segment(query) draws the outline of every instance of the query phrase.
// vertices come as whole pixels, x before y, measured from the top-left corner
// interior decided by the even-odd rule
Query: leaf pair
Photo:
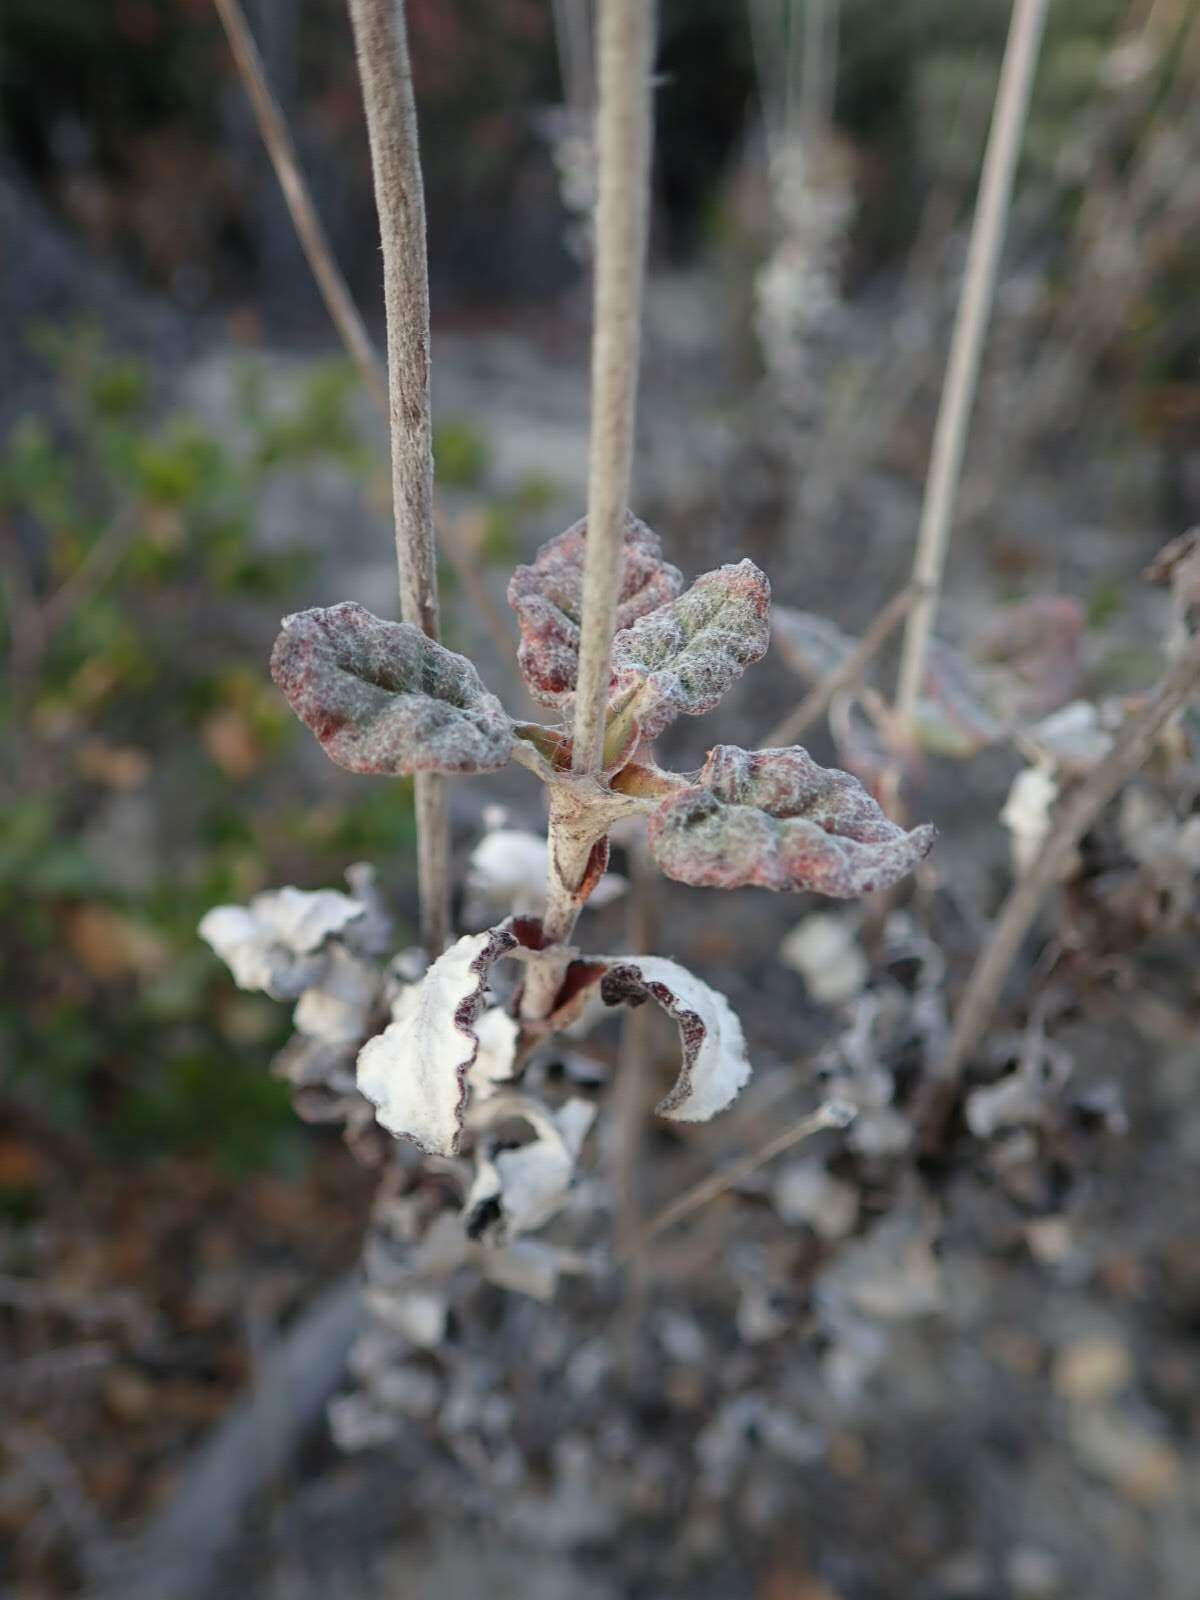
[[[605,747],[604,768],[612,771],[642,738],[655,739],[678,714],[699,715],[712,709],[743,670],[765,653],[769,639],[769,583],[749,560],[704,574],[683,594],[680,570],[662,560],[660,541],[653,531],[627,511],[623,539],[623,574],[612,644],[609,691],[612,719]],[[543,546],[532,564],[516,568],[507,593],[521,625],[518,661],[527,686],[536,699],[565,711],[571,704],[577,684],[587,527],[585,519]]]
[[[459,939],[396,1001],[390,1026],[364,1046],[358,1056],[358,1088],[377,1107],[377,1120],[393,1134],[407,1136],[429,1153],[456,1154],[471,1095],[484,1087],[473,1073],[481,1048],[479,1024],[488,1002],[488,978],[496,960],[537,944],[537,929],[511,920],[495,928]],[[706,1120],[731,1102],[751,1074],[741,1024],[724,998],[671,960],[655,957],[601,957],[573,963],[565,984],[576,1014],[591,997],[609,1006],[656,1001],[678,1025],[682,1055],[679,1077],[657,1108],[662,1115],[681,1121]],[[503,1078],[503,1066],[493,1062],[490,1078]]]

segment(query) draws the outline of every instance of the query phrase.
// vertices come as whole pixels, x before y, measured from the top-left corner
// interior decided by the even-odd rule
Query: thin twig
[[[259,130],[281,188],[302,249],[335,326],[374,402],[387,414],[387,380],[364,325],[340,271],[302,173],[286,119],[267,82],[263,64],[239,0],[213,0],[228,39],[234,60],[255,112]]]
[[[896,593],[877,614],[852,652],[840,666],[820,680],[795,710],[782,719],[760,744],[761,749],[776,748],[793,744],[824,713],[835,694],[858,683],[873,659],[909,611],[914,599],[914,587],[910,585]]]
[[[651,74],[655,8],[651,0],[600,0],[598,40],[597,189],[590,471],[579,663],[574,720],[573,768],[577,773],[594,774],[599,770],[609,679],[609,658],[622,565],[623,528],[631,475],[649,199],[652,132]]]
[[[1200,686],[1200,637],[1172,667],[1149,696],[1145,705],[1126,722],[1111,751],[1067,801],[1034,863],[1009,893],[987,944],[976,961],[959,1005],[949,1045],[935,1073],[942,1086],[951,1086],[988,1025],[1008,973],[1046,894],[1059,879],[1076,845],[1112,797],[1143,765],[1163,727]]]
[[[751,1152],[709,1176],[681,1194],[652,1218],[642,1231],[637,1241],[637,1248],[642,1249],[653,1239],[714,1199],[736,1187],[776,1157],[806,1139],[821,1131],[846,1127],[850,1119],[848,1108],[840,1103],[826,1103],[805,1118],[785,1129]]]
[[[897,725],[908,734],[925,672],[925,662],[935,616],[984,341],[992,305],[998,264],[1048,0],[1015,0],[1000,76],[947,369],[935,430],[930,467],[918,532],[913,575],[918,591],[907,623],[896,698]]]
[[[349,0],[368,130],[383,251],[393,496],[402,615],[436,640],[439,633],[433,497],[433,469],[429,360],[430,333],[424,196],[403,0]],[[448,940],[450,927],[449,826],[445,779],[431,774],[417,774],[415,788],[422,945],[432,956],[441,952]]]

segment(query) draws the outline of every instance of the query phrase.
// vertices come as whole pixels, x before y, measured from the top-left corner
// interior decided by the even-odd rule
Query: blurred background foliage
[[[404,786],[364,784],[349,789],[346,801],[310,807],[272,781],[271,763],[295,730],[264,669],[261,628],[312,566],[305,554],[256,549],[252,533],[258,500],[273,475],[330,460],[364,476],[377,466],[347,419],[354,376],[340,361],[315,364],[285,409],[269,407],[253,361],[242,365],[234,448],[194,416],[158,405],[146,365],[111,350],[95,327],[37,331],[37,354],[52,375],[55,406],[45,415],[18,420],[0,451],[0,518],[21,560],[7,566],[1,629],[13,670],[4,680],[5,770],[0,908],[8,932],[0,1032],[10,1091],[24,1105],[119,1154],[204,1148],[238,1164],[294,1158],[299,1148],[284,1093],[260,1071],[264,1051],[282,1040],[286,1019],[260,997],[230,996],[195,934],[196,921],[215,900],[242,897],[282,875],[326,882],[358,853],[387,858],[410,843],[411,820]]]
[[[159,350],[135,337],[136,356],[10,275],[0,298],[44,313],[7,357],[18,376],[1,401],[0,510],[6,547],[3,629],[14,669],[3,687],[7,750],[0,894],[13,941],[3,976],[6,1073],[27,1106],[124,1151],[210,1143],[235,1159],[274,1159],[291,1139],[283,1094],[256,1069],[281,1028],[272,1006],[226,993],[193,934],[205,906],[287,877],[333,882],[349,856],[402,850],[410,821],[392,789],[366,784],[311,809],[276,791],[271,765],[293,732],[263,670],[263,619],[301,589],[307,556],[254,538],[255,516],[273,478],[333,463],[379,501],[381,464],[350,412],[356,381],[342,361],[315,361],[280,406],[250,355],[240,359],[234,426],[221,428],[176,408]],[[328,332],[208,0],[8,0],[0,26],[0,160],[14,190],[36,195],[80,250],[156,295],[186,327],[220,326],[245,348],[270,328],[327,346]],[[542,118],[561,99],[551,9],[535,0],[414,0],[410,7],[429,198],[435,299],[460,318],[577,285]],[[932,196],[967,203],[977,170],[1008,11],[1006,0],[846,0],[840,9],[835,126],[854,149],[859,202],[846,271],[851,293],[873,294],[901,269]],[[1176,6],[1175,41],[1117,117],[1103,114],[1122,62],[1112,49],[1132,15],[1126,0],[1057,0],[1052,10],[1027,144],[1022,203],[1039,208],[1038,268],[1070,296],[1078,229],[1098,182],[1126,174],[1171,95],[1189,8]],[[664,0],[656,182],[660,253],[684,264],[745,231],[737,177],[760,120],[748,8],[713,0]],[[341,0],[256,0],[249,13],[343,267],[368,308],[377,296],[377,249],[359,99]],[[1130,412],[1148,432],[1179,431],[1179,381],[1191,379],[1200,337],[1194,309],[1196,229],[1171,237],[1140,281],[1106,371],[1128,390]],[[472,538],[482,561],[508,565],[518,556],[522,528],[554,499],[553,478],[530,473],[506,493],[487,489],[492,447],[470,417],[449,415],[439,424],[436,463],[443,488],[475,497]],[[762,253],[754,228],[733,252]]]

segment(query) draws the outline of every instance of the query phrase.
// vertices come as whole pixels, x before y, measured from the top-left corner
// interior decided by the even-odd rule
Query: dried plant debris
[[[659,957],[611,960],[600,982],[601,995],[607,1005],[625,1004],[636,1005],[653,998],[678,1025],[682,1055],[681,1070],[673,1088],[657,1105],[657,1114],[679,1121],[705,1121],[730,1104],[747,1082],[751,1072],[741,1023],[724,997],[675,962]]]
[[[240,988],[261,991],[280,1001],[300,998],[327,966],[329,940],[366,917],[368,908],[364,902],[335,890],[305,891],[290,886],[256,895],[248,907],[221,905],[208,912],[198,928],[201,936],[227,965]]]
[[[517,567],[508,586],[508,598],[519,619],[521,634],[517,660],[528,689],[540,702],[564,709],[571,701],[577,680],[587,528],[586,517],[541,547],[532,564]],[[679,570],[663,560],[659,537],[629,511],[625,513],[622,578],[615,623],[618,633],[679,594],[684,582]]]
[[[506,1244],[518,1236],[544,1226],[565,1203],[585,1137],[595,1117],[595,1107],[586,1101],[570,1098],[558,1112],[551,1112],[527,1095],[496,1094],[472,1111],[471,1123],[475,1138],[475,1177],[464,1204],[464,1228],[469,1238],[493,1244]],[[525,1123],[534,1135],[530,1142],[513,1146],[505,1125],[515,1121]]]
[[[775,890],[811,889],[835,897],[855,897],[890,886],[911,871],[930,850],[936,834],[928,824],[907,833],[891,822],[857,779],[846,773],[820,767],[800,746],[751,754],[728,745],[712,749],[695,785],[664,803],[651,819],[648,830],[652,855],[668,876],[694,885],[727,888],[750,884]]]
[[[491,822],[473,849],[468,861],[463,918],[469,927],[493,923],[509,915],[524,916],[538,915],[544,910],[549,853],[546,836],[508,826],[505,813],[484,818]],[[586,903],[598,909],[622,897],[629,885],[620,874],[604,872],[592,888]]]
[[[315,608],[286,617],[272,655],[272,676],[298,716],[311,728],[334,763],[358,773],[399,775],[417,772],[456,774],[491,771],[508,763],[513,745],[511,724],[499,701],[484,688],[472,663],[428,638],[414,625],[381,620],[357,604],[345,602],[326,609]]]
[[[358,1056],[358,1082],[361,1092],[375,1105],[379,1123],[393,1134],[407,1136],[429,1153],[456,1155],[468,1097],[468,1076],[481,1047],[475,1025],[486,1005],[490,967],[519,942],[508,924],[481,933],[462,937],[432,964],[419,982],[402,990],[392,1007],[392,1020],[382,1033],[366,1042]]]
[[[923,683],[914,714],[914,735],[918,747],[932,755],[966,760],[1065,705],[1077,691],[1082,671],[1083,608],[1072,598],[1042,596],[999,610],[974,636],[969,654],[938,640],[931,641]],[[775,628],[785,661],[806,681],[818,682],[843,668],[859,642],[821,616],[789,608],[775,608]],[[888,742],[887,710],[868,682],[849,686],[850,703],[874,726],[875,735]],[[850,727],[839,731],[831,702],[830,721],[844,759],[864,775],[876,765],[852,755],[859,738]]]

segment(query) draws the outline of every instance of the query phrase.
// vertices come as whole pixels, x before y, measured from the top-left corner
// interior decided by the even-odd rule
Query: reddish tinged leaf
[[[606,739],[606,764],[629,747],[631,727],[644,739],[655,739],[679,714],[700,715],[712,709],[748,666],[762,657],[769,642],[770,587],[766,576],[748,559],[703,574],[684,594],[640,619],[613,640],[613,655],[615,712]]]
[[[349,601],[327,609],[315,608],[286,617],[272,654],[270,671],[297,715],[310,727],[334,762],[354,772],[397,775],[423,771],[456,774],[494,770],[509,761],[513,740],[511,724],[498,699],[484,688],[472,663],[429,639],[413,625],[382,620]]]
[[[890,886],[911,871],[933,845],[935,830],[927,825],[907,833],[891,822],[857,779],[846,773],[821,767],[800,747],[751,753],[729,745],[713,749],[695,785],[663,804],[649,821],[651,853],[668,876],[694,885],[724,888],[751,885],[777,890],[808,889],[838,898],[854,897]]]
[[[521,633],[518,660],[526,685],[541,703],[562,707],[569,701],[576,687],[587,527],[586,517],[541,547],[533,563],[516,568],[508,588],[508,599],[518,616]],[[660,541],[650,528],[628,511],[625,518],[623,575],[616,617],[618,632],[678,594],[683,584],[680,571],[663,560]]]
[[[601,980],[601,997],[607,1005],[638,1005],[653,998],[678,1025],[682,1057],[680,1071],[674,1086],[656,1107],[657,1114],[679,1121],[705,1121],[726,1107],[747,1082],[751,1071],[741,1024],[725,997],[673,961],[658,957],[640,957],[614,960]]]

